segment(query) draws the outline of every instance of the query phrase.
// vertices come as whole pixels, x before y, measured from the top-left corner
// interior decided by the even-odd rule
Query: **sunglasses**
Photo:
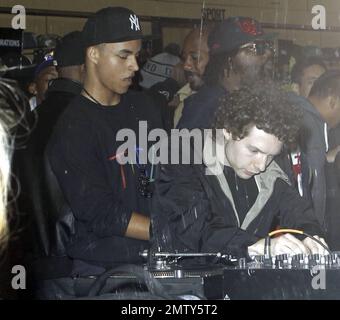
[[[275,48],[273,42],[265,41],[255,41],[251,43],[248,43],[239,47],[239,50],[243,50],[244,51],[248,54],[250,55],[259,56],[264,55],[266,51],[269,51],[275,54]]]

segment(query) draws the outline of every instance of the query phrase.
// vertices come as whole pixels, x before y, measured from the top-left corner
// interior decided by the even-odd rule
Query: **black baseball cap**
[[[56,61],[56,65],[60,67],[75,66],[84,64],[85,59],[83,42],[82,35],[81,31],[74,31],[65,35],[60,41],[57,45],[54,54],[54,60]]]
[[[139,19],[133,11],[123,7],[108,7],[98,11],[88,19],[83,28],[83,39],[85,48],[102,43],[110,43],[123,42],[133,40],[142,39],[143,37],[140,24]]]
[[[277,35],[274,33],[265,33],[262,28],[261,24],[256,20],[250,17],[243,17],[240,16],[236,17],[231,17],[219,23],[211,32],[208,39],[208,45],[211,53],[215,53],[228,52],[232,51],[247,43],[252,42],[256,40],[271,40]]]

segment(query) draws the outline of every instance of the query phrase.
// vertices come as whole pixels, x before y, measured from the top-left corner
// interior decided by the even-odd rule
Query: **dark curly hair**
[[[327,98],[328,96],[340,97],[340,71],[338,70],[328,70],[317,79],[314,83],[310,91],[309,97]]]
[[[221,100],[212,125],[213,129],[227,129],[232,135],[234,139],[241,139],[247,136],[250,129],[255,125],[257,128],[275,136],[286,145],[290,147],[295,145],[299,129],[302,116],[301,110],[290,102],[286,93],[279,89],[276,85],[270,84],[265,84],[261,82],[251,87],[245,87],[240,90],[225,95]]]
[[[300,84],[301,83],[301,79],[305,70],[306,69],[314,65],[316,65],[320,66],[326,70],[328,69],[323,61],[323,60],[317,57],[312,57],[308,58],[305,58],[296,62],[296,63],[293,67],[291,73],[291,82]]]

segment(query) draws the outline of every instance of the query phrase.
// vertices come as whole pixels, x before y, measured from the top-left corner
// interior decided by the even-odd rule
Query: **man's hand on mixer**
[[[271,239],[270,244],[270,251],[272,256],[283,254],[288,254],[292,255],[301,254],[309,254],[309,248],[301,241],[292,235],[290,234],[285,234],[278,237]],[[262,239],[254,244],[248,247],[248,253],[250,256],[255,255],[263,255],[264,253],[265,239]]]
[[[311,254],[321,254],[323,255],[328,254],[327,250],[311,238],[307,237],[302,241],[304,245],[308,248]],[[328,246],[323,238],[320,237],[316,235],[313,236],[313,237],[320,241],[328,248]]]

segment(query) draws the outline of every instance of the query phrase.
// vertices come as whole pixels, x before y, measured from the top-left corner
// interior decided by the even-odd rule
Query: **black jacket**
[[[291,93],[289,97],[294,104],[301,108],[303,113],[301,129],[300,130],[299,144],[305,160],[302,164],[302,166],[309,166],[309,174],[302,177],[303,183],[306,187],[310,189],[314,210],[321,226],[325,229],[326,201],[326,185],[325,168],[327,147],[325,133],[327,136],[327,132],[325,129],[325,123],[320,114],[312,104],[306,98]]]
[[[80,94],[82,87],[81,83],[65,78],[58,78],[51,83],[46,94],[46,98],[41,104],[37,106],[36,111],[38,115],[38,123],[37,128],[32,134],[34,135],[34,139],[36,139],[36,144],[43,148],[46,146],[54,127],[58,120],[60,115],[61,115],[73,98]]]
[[[212,87],[204,85],[199,90],[196,94],[191,95],[191,96],[184,100],[184,106],[182,116],[177,124],[177,128],[180,129],[211,128],[211,124],[214,119],[217,110],[219,106],[219,100],[227,93],[226,89],[220,86],[216,86]]]
[[[139,121],[147,121],[148,129],[161,128],[161,116],[150,100],[144,94],[129,92],[121,96],[120,104],[113,106],[102,106],[93,102],[81,95],[74,99],[60,119],[47,147],[48,158],[64,195],[72,210],[75,221],[75,228],[74,232],[66,244],[67,255],[73,259],[79,260],[104,267],[127,262],[131,263],[140,262],[139,252],[148,247],[148,242],[125,237],[126,231],[132,212],[137,212],[149,216],[149,199],[141,195],[140,190],[141,166],[137,164],[130,165],[130,161],[122,166],[116,158],[126,154],[120,154],[118,149],[123,143],[116,134],[122,130],[131,134],[136,134],[137,140],[132,144],[133,150],[129,149],[128,156],[134,158],[134,152],[138,149],[147,159],[148,151],[143,139],[139,134]],[[147,164],[145,168],[149,177],[152,171]]]
[[[322,234],[313,211],[308,203],[302,199],[294,188],[289,185],[287,177],[274,161],[265,172],[255,177],[259,189],[259,193],[254,205],[247,214],[244,221],[240,225],[238,216],[234,208],[231,194],[224,175],[207,174],[207,168],[204,164],[172,165],[163,164],[158,168],[152,212],[153,234],[153,246],[155,250],[187,252],[220,252],[232,254],[240,257],[247,255],[247,247],[266,235],[271,231],[272,223],[276,217],[279,221],[280,227],[298,228],[312,234]]]
[[[59,189],[54,176],[50,169],[50,165],[44,155],[45,149],[55,125],[61,114],[73,98],[80,93],[82,87],[81,84],[68,79],[60,78],[52,83],[48,90],[46,99],[42,104],[38,106],[34,112],[38,115],[36,125],[32,132],[25,148],[17,151],[15,157],[21,189],[18,205],[20,211],[28,215],[30,222],[26,227],[31,230],[31,241],[33,249],[33,253],[34,257],[59,256],[65,254],[64,247],[64,240],[68,232],[72,227],[68,208]]]
[[[155,104],[160,111],[162,119],[163,127],[169,133],[174,126],[174,113],[175,109],[169,105],[177,91],[180,89],[179,85],[176,80],[172,79],[173,78],[169,78],[164,81],[157,83],[147,90],[145,90],[145,93],[152,98]]]

